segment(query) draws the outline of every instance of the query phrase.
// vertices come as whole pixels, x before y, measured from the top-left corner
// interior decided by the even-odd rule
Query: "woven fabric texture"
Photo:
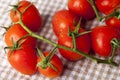
[[[72,62],[68,61],[62,57],[61,56],[58,51],[58,57],[59,55],[62,60],[64,65],[64,69],[62,75],[58,77],[53,79],[54,80],[120,80],[120,66],[118,67],[116,67],[104,64],[96,64],[92,61],[86,58],[75,62]],[[31,0],[38,9],[41,14],[44,21],[44,24],[40,32],[39,31],[39,35],[43,36],[47,38],[56,42],[57,40],[57,39],[53,32],[51,23],[53,15],[54,15],[56,11],[63,9],[67,9],[67,0]],[[4,51],[4,47],[7,45],[4,42],[4,37],[3,35],[5,31],[4,29],[0,27],[0,80],[53,80],[51,79],[50,79],[37,72],[37,73],[31,76],[25,75],[22,74],[18,72],[13,68],[10,65],[8,61],[6,56],[7,56]],[[9,10],[12,8],[8,5],[11,5],[16,4],[18,0],[0,0],[0,26],[9,26],[11,23],[11,21],[9,17]],[[52,46],[42,41],[39,41],[39,48],[43,51],[51,50]],[[91,28],[95,27],[94,26],[99,24],[100,25],[104,23],[98,23],[96,19],[92,21],[90,21],[88,22],[86,26],[86,27]],[[117,55],[115,58],[116,61],[120,61],[120,55]],[[118,53],[120,53],[119,50]]]

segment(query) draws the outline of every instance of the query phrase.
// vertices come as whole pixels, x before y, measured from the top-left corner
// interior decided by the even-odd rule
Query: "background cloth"
[[[67,61],[67,60],[60,56],[59,52],[57,51],[58,53],[58,57],[59,55],[62,60],[64,65],[64,69],[62,75],[58,77],[53,79],[54,80],[120,80],[120,66],[118,67],[116,67],[104,64],[96,64],[90,60],[85,58],[86,59],[84,59],[74,62]],[[56,11],[63,9],[67,9],[67,0],[31,0],[38,9],[42,16],[44,23],[44,24],[41,30],[38,34],[47,38],[54,41],[57,41],[57,39],[53,32],[51,23],[53,15],[54,15]],[[6,46],[4,42],[4,38],[3,35],[5,31],[4,29],[0,27],[0,80],[50,80],[50,79],[37,72],[37,73],[31,76],[21,74],[11,67],[7,60],[7,59],[6,55],[4,51],[4,47]],[[9,17],[9,11],[11,8],[9,5],[15,4],[19,1],[17,0],[0,0],[0,26],[9,26],[11,22],[10,18]],[[42,41],[39,41],[39,48],[43,51],[47,51],[52,49],[52,46]],[[90,28],[89,29],[94,27],[96,25],[101,25],[104,23],[98,23],[96,19],[92,20],[94,21],[89,21],[86,26],[86,27]],[[115,58],[116,61],[120,61],[120,55],[117,55]],[[120,53],[119,50],[118,53]]]

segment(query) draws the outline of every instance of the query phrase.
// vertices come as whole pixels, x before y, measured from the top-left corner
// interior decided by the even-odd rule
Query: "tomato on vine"
[[[116,43],[113,41],[116,40],[116,42],[118,42],[120,41],[120,30],[119,29],[115,27],[105,26],[98,26],[93,29],[92,30],[92,34],[91,32],[92,38],[92,43],[94,51],[101,56],[107,57],[111,56],[111,55],[113,48],[113,47],[115,44],[112,43]],[[119,46],[119,43],[117,43],[116,44],[116,46]]]
[[[96,5],[99,11],[105,14],[110,14],[110,13],[114,12],[114,10],[120,7],[120,0],[95,0]]]
[[[68,7],[69,11],[77,15],[82,17],[84,19],[89,20],[95,18],[95,16],[96,16],[94,11],[92,7],[88,1],[86,0],[68,0]]]
[[[19,42],[25,45],[29,45],[34,48],[36,45],[37,44],[37,40],[34,38],[30,36],[27,36],[25,35],[28,35],[28,32],[25,31],[20,24],[15,24],[11,25],[9,29],[6,31],[5,36],[5,41],[7,45],[8,46],[12,46],[19,40],[25,36],[26,36],[26,37]]]
[[[62,32],[68,33],[68,28],[71,27],[75,26],[79,20],[79,17],[78,17],[71,13],[67,10],[60,10],[56,12],[53,17],[52,22],[52,26],[53,30],[56,35],[57,36],[58,36],[62,33],[64,33]],[[82,22],[81,25],[83,25]]]
[[[36,50],[31,47],[32,46],[26,45],[22,45],[24,46],[21,46],[13,50],[14,49],[10,49],[8,52],[7,57],[9,62],[13,68],[23,74],[30,75],[34,74],[35,72],[36,74],[37,69],[36,64],[37,66],[37,59]]]
[[[88,34],[84,34],[77,37],[75,37],[75,44],[73,44],[73,38],[70,36],[63,33],[58,37],[58,44],[59,44],[63,46],[68,46],[66,47],[72,48],[76,47],[76,49],[77,49],[88,54],[90,50],[91,46],[91,43],[90,34],[86,33]],[[79,60],[80,59],[84,57],[82,56],[81,55],[76,53],[76,52],[69,51],[61,48],[59,48],[59,51],[62,56],[67,59],[73,61]],[[85,30],[81,28],[79,30],[79,34],[85,32]]]
[[[49,52],[44,52],[43,54],[38,50],[40,52],[38,52],[40,55],[40,57],[38,57],[37,62],[37,66],[40,73],[50,78],[54,78],[60,76],[63,70],[63,64],[59,57],[54,53],[55,49],[53,51]]]
[[[120,28],[120,19],[116,18],[117,17],[113,17],[108,19],[104,22],[109,26],[111,26]]]
[[[22,0],[24,1],[19,1],[17,5],[14,5],[12,10],[10,12],[10,17],[13,22],[18,22],[20,17],[18,11],[22,14],[22,20],[27,27],[31,30],[35,32],[39,30],[41,28],[42,24],[42,18],[38,10],[33,4],[34,3],[28,2],[30,1]]]

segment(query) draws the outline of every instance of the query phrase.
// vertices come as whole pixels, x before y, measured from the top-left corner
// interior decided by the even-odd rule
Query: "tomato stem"
[[[91,33],[93,31],[86,31],[81,33],[80,33],[75,37],[77,37],[87,34]]]
[[[17,44],[20,46],[25,42],[27,37],[31,35],[28,34],[24,36],[19,39],[16,43]],[[23,42],[20,42],[21,41]]]
[[[77,35],[78,35],[78,32],[80,28],[81,20],[82,20],[81,17],[73,33]]]
[[[20,10],[19,12],[15,6],[14,9],[19,15],[19,21],[16,23],[18,23],[22,26],[23,26],[24,29],[31,35],[33,32],[25,26],[23,22],[22,21],[22,13],[20,13]]]
[[[57,48],[56,46],[52,51],[51,49],[51,51],[47,57],[46,57],[49,62],[50,62],[51,59],[54,55]]]
[[[56,47],[52,50],[51,51],[46,58],[49,63],[48,65],[54,70],[57,72],[58,71],[56,67],[50,63],[51,60],[55,53],[57,49],[57,47]]]
[[[115,55],[115,49],[116,49],[115,45],[112,45],[112,50],[111,55],[108,60],[111,62],[112,62]]]
[[[3,27],[5,26],[1,27],[7,31],[9,28],[10,27]]]
[[[76,40],[75,35],[72,31],[71,36],[72,34],[72,40],[73,48],[76,49]]]
[[[39,49],[37,48],[38,55],[43,59],[45,58],[45,57]]]
[[[96,15],[98,21],[101,21],[103,19],[100,15],[97,9],[93,0],[88,0],[88,1],[91,5]]]
[[[120,43],[118,39],[117,38],[113,38],[111,41],[112,47],[111,56],[109,57],[109,61],[113,61],[113,59],[115,55],[115,50],[120,47]]]
[[[97,59],[97,63],[101,63],[108,64],[116,66],[120,66],[115,62],[113,61],[105,60]]]
[[[22,14],[24,14],[29,7],[32,6],[32,3],[31,3],[23,10]]]
[[[46,42],[58,48],[60,48],[71,51],[76,52],[76,53],[81,55],[94,61],[97,63],[103,63],[110,64],[115,66],[118,64],[114,62],[112,62],[114,61],[110,62],[107,60],[105,60],[99,59],[93,56],[78,50],[73,48],[71,48],[64,46],[58,44],[50,40],[49,40],[42,36],[38,35],[30,30],[22,21],[22,15],[16,8],[17,13],[18,11],[19,17],[20,15],[19,22],[18,23],[28,32],[30,36],[37,38]],[[42,63],[42,65],[43,65],[43,64]]]

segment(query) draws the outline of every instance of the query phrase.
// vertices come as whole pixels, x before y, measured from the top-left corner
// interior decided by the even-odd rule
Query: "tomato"
[[[76,38],[76,48],[79,50],[84,52],[88,54],[90,50],[91,46],[90,35],[88,34],[84,34],[84,35],[77,37]],[[73,61],[79,60],[80,59],[84,57],[82,56],[81,55],[71,51],[65,50],[66,49],[59,48],[59,51],[62,56],[67,59]],[[72,37],[65,34],[61,34],[58,38],[58,44],[69,47],[69,48],[73,48],[72,39]],[[85,30],[81,28],[80,27],[79,33],[85,32]]]
[[[36,63],[37,65],[37,60],[36,51],[30,46],[24,46],[26,45],[22,46],[18,49],[13,51],[9,50],[8,54],[7,55],[8,60],[12,67],[16,69],[18,71],[23,74],[30,75],[34,74],[37,70]]]
[[[114,37],[115,38],[119,40],[120,40],[120,30],[119,29],[115,27],[103,26],[99,26],[95,27],[92,31],[91,36],[92,34],[92,43],[94,51],[101,56],[107,57],[111,55],[112,48],[111,39],[112,41]]]
[[[104,22],[109,26],[118,27],[120,28],[120,19],[115,18],[117,17],[113,17],[108,19]]]
[[[88,1],[86,0],[68,0],[68,8],[70,11],[71,12],[80,16],[84,19],[85,19],[89,20],[95,18],[95,16],[96,16],[94,11],[92,7]]]
[[[5,34],[5,41],[8,46],[13,46],[13,41],[14,43],[20,39],[24,36],[28,34],[21,26],[22,25],[16,24],[15,24],[11,26],[10,27]],[[27,37],[19,42],[22,42],[24,43],[22,44],[33,46],[31,47],[35,47],[37,43],[37,40],[34,38],[30,36]],[[23,41],[24,41],[25,42],[23,42]]]
[[[111,13],[120,6],[120,0],[96,0],[95,2],[97,7],[99,11],[105,14],[110,14]]]
[[[61,11],[57,11],[54,15],[52,21],[53,30],[56,35],[59,36],[61,32],[66,32],[66,26],[68,30],[68,26],[69,27],[73,25],[73,21],[75,20],[75,16],[67,10],[59,10]]]
[[[51,58],[50,62],[57,70],[56,72],[54,69],[49,66],[48,67],[44,69],[38,66],[38,69],[40,73],[50,78],[54,78],[58,76],[62,73],[63,69],[63,64],[59,57],[58,56],[54,54],[55,55]],[[37,63],[38,61],[38,63],[41,62],[41,57],[38,57]],[[49,53],[50,52],[44,52],[44,56],[47,56]]]
[[[69,33],[68,32],[68,28],[71,27],[75,26],[79,19],[79,18],[71,13],[67,10],[60,10],[56,12],[53,17],[52,22],[52,26],[53,30],[57,37],[58,36],[62,33],[61,32]],[[82,25],[82,24],[81,23],[81,25]]]
[[[42,24],[42,18],[39,12],[35,6],[30,2],[25,0],[21,1],[20,0],[18,4],[17,5],[17,9],[21,14],[22,12],[22,20],[25,25],[31,30],[35,32],[38,31]],[[10,12],[10,17],[13,22],[15,22],[19,21],[19,15],[14,9],[14,7]]]

